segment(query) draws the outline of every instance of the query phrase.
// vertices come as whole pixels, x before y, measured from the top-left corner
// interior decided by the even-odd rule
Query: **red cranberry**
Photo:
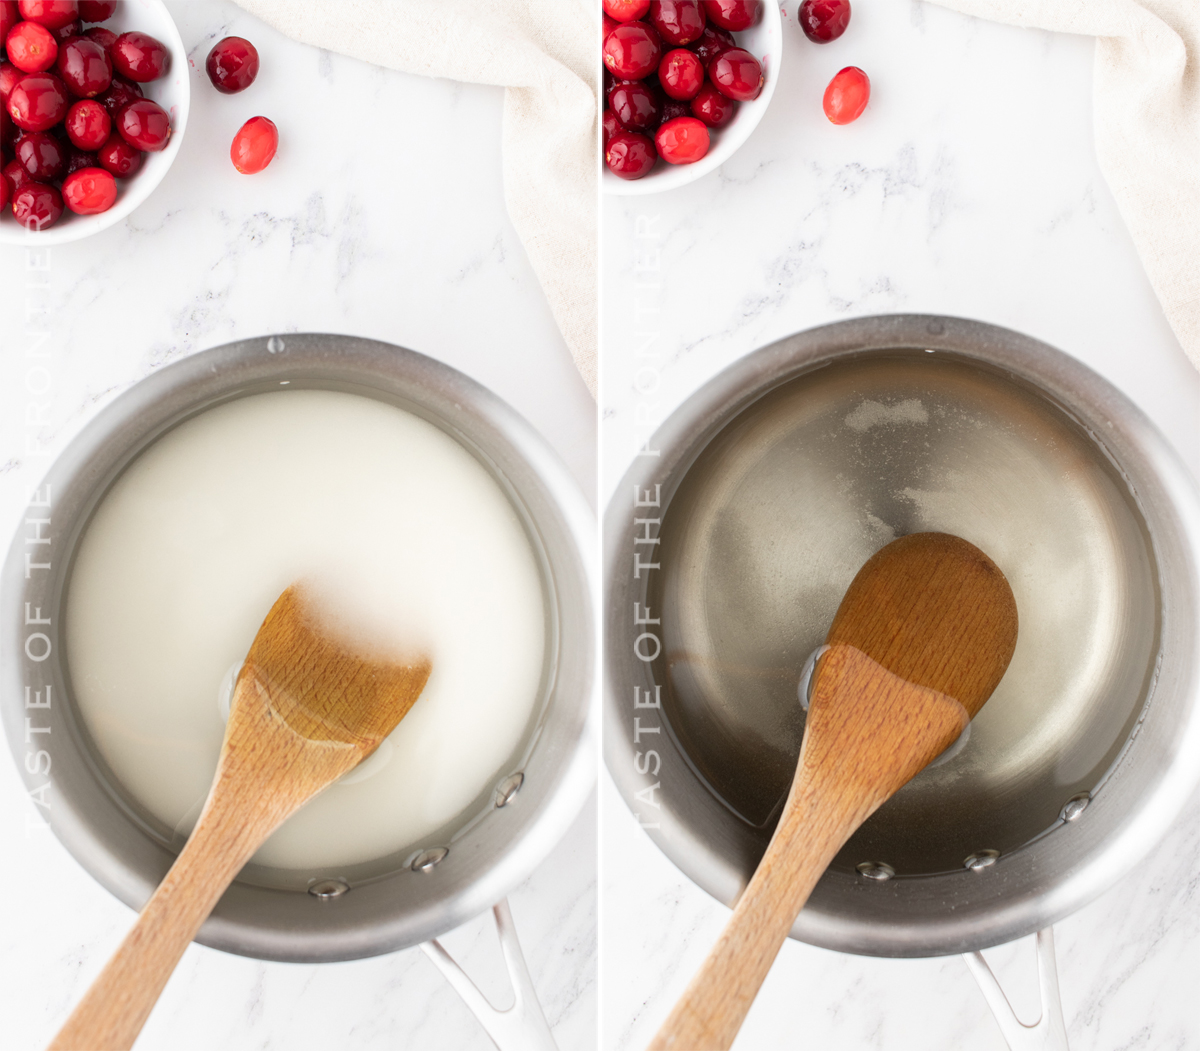
[[[31,132],[21,137],[16,144],[16,158],[26,170],[33,181],[48,183],[60,179],[64,173],[66,164],[66,153],[63,145],[57,137],[47,132]]]
[[[275,123],[262,116],[256,116],[247,121],[237,133],[231,146],[231,159],[235,168],[242,174],[256,174],[266,168],[274,157],[278,146],[278,133]]]
[[[143,153],[128,143],[118,134],[114,132],[97,153],[97,160],[100,166],[118,177],[129,177],[136,173],[142,165],[144,157]]]
[[[84,36],[97,42],[108,52],[117,39],[117,35],[112,31],[101,26],[93,26],[85,31]]]
[[[707,67],[711,60],[723,51],[737,46],[735,39],[728,31],[708,24],[692,47],[702,62]]]
[[[22,17],[28,21],[39,24],[49,29],[61,28],[79,18],[79,7],[76,0],[19,0],[19,7]]]
[[[689,101],[697,94],[704,83],[705,71],[700,59],[691,51],[684,48],[677,48],[666,53],[659,64],[658,78],[664,92],[673,99]]]
[[[661,105],[658,96],[643,82],[636,81],[617,84],[609,96],[610,110],[614,114],[624,130],[640,131],[657,127],[660,122]]]
[[[228,37],[215,44],[206,59],[206,71],[214,87],[221,93],[232,94],[246,89],[254,82],[259,70],[259,55],[253,44],[241,37]]]
[[[22,22],[14,26],[7,35],[5,43],[9,60],[20,70],[26,73],[43,72],[53,66],[58,53],[58,44],[49,30],[35,22]]]
[[[601,38],[602,42],[606,39],[608,35],[619,23],[605,13],[602,16],[602,29]]]
[[[689,102],[672,99],[668,97],[663,101],[660,124],[677,118],[683,116],[688,116],[691,112]]]
[[[95,98],[100,102],[108,112],[114,119],[119,111],[132,102],[143,97],[140,86],[114,74],[110,87]]]
[[[82,20],[91,23],[107,21],[117,10],[117,0],[79,0],[79,13]]]
[[[64,44],[60,49],[56,64],[59,75],[73,95],[82,98],[91,98],[108,89],[112,80],[112,68],[109,56],[101,44],[85,37],[76,37]]]
[[[63,212],[62,198],[58,190],[52,186],[31,181],[13,195],[12,204],[13,213],[18,222],[30,229],[40,230],[49,227],[60,218]]]
[[[75,102],[68,111],[65,121],[65,128],[70,142],[81,151],[97,151],[108,139],[112,129],[112,122],[108,113],[100,103],[92,98]]]
[[[719,128],[729,123],[737,109],[738,103],[722,94],[710,83],[706,83],[691,103],[690,111],[692,115],[704,122],[708,127]]]
[[[65,173],[68,176],[74,172],[85,168],[98,166],[98,161],[95,153],[80,150],[73,146],[69,146],[67,153],[67,161]]]
[[[851,7],[850,0],[802,0],[798,10],[798,20],[806,36],[811,40],[818,43],[829,42],[841,36],[846,29],[851,15]]]
[[[690,44],[699,39],[706,25],[706,15],[700,0],[657,0],[651,5],[650,20],[665,43],[678,47]]]
[[[602,6],[605,13],[615,20],[620,23],[638,20],[644,18],[650,8],[650,0],[603,0]]]
[[[603,114],[602,119],[603,143],[606,149],[612,136],[617,133],[624,130],[619,121],[615,113],[610,109],[606,109]]]
[[[16,0],[0,0],[0,41],[4,40],[13,26],[21,20]]]
[[[171,131],[170,119],[166,111],[156,103],[148,99],[138,99],[121,109],[114,120],[114,127],[130,145],[145,152],[157,152],[163,150],[169,142]]]
[[[10,62],[0,62],[0,100],[6,104],[12,88],[15,84],[24,74]]]
[[[81,169],[68,176],[63,184],[62,195],[67,207],[76,214],[89,215],[101,213],[111,208],[117,197],[117,187],[113,174],[102,168],[94,167]]]
[[[708,21],[722,28],[735,32],[745,30],[755,23],[758,13],[758,0],[704,0]]]
[[[750,53],[740,48],[732,48],[721,53],[709,63],[708,74],[711,81],[720,92],[730,98],[739,101],[749,101],[758,97],[765,82],[760,64]]]
[[[658,130],[655,137],[655,145],[660,156],[670,164],[687,164],[696,162],[708,152],[710,139],[708,129],[703,122],[693,117],[684,116],[665,123]]]
[[[603,58],[605,66],[617,77],[629,80],[642,79],[657,69],[662,53],[662,42],[653,28],[640,22],[621,24],[609,34],[603,45]]]
[[[834,76],[824,93],[823,104],[825,114],[832,123],[839,125],[847,124],[857,119],[863,112],[869,100],[870,92],[870,82],[864,71],[857,67],[850,66],[843,69]]]
[[[625,131],[613,135],[605,152],[605,160],[608,167],[613,173],[623,179],[632,180],[641,178],[650,172],[657,160],[657,156],[653,141],[644,134]]]
[[[77,20],[62,27],[50,30],[53,36],[60,46],[67,41],[82,34],[82,22]]]
[[[126,32],[119,35],[111,48],[110,53],[115,71],[130,80],[140,83],[150,82],[162,76],[169,62],[169,53],[162,43],[147,34],[139,32]]]
[[[10,200],[20,190],[33,182],[24,168],[18,160],[12,160],[6,164],[0,172],[7,182],[10,188]]]
[[[7,104],[9,114],[18,126],[27,131],[45,131],[61,121],[67,112],[68,99],[65,87],[56,76],[43,72],[30,74],[20,79],[12,89]]]
[[[3,210],[8,204],[13,192],[10,181],[1,171],[0,174],[0,210]]]

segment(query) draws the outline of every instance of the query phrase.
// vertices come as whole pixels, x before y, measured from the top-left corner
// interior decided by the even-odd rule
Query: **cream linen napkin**
[[[1200,369],[1200,0],[933,0],[960,12],[1014,25],[1097,36],[1094,69],[1094,127],[1098,161],[1129,228],[1145,268],[1171,326],[1191,361]]]
[[[503,120],[503,171],[507,208],[578,368],[594,397],[597,383],[597,288],[596,21],[583,3],[566,0],[259,0],[237,0],[239,6],[292,39],[403,72],[506,87]]]

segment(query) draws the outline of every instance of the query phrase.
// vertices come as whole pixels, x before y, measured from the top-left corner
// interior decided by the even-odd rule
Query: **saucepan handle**
[[[995,976],[980,952],[964,953],[963,958],[979,986],[994,1016],[1011,1051],[1068,1051],[1067,1033],[1062,1009],[1055,958],[1052,926],[1037,932],[1036,946],[1041,1006],[1041,1016],[1034,1024],[1028,1025],[1020,1021]]]
[[[523,955],[507,899],[502,899],[492,909],[507,970],[516,1000],[511,1008],[501,1011],[494,1007],[437,940],[422,943],[421,948],[459,995],[479,1021],[499,1051],[557,1051],[557,1047],[539,1001]]]

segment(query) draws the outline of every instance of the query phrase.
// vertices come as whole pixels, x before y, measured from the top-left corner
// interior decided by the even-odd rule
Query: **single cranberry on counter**
[[[4,41],[12,27],[16,25],[21,19],[16,0],[0,0],[0,42]]]
[[[699,37],[691,46],[706,68],[713,58],[725,50],[737,47],[736,41],[728,31],[708,24]]]
[[[731,48],[722,52],[708,64],[708,76],[719,92],[736,101],[749,101],[757,98],[761,92],[764,82],[761,65],[749,52],[740,48]]]
[[[666,53],[661,60],[658,71],[658,78],[664,92],[673,99],[686,101],[695,97],[704,83],[705,77],[704,67],[697,55],[693,52],[684,48],[676,48]]]
[[[699,39],[705,27],[707,20],[701,0],[656,0],[651,6],[650,20],[665,43],[678,47],[688,45]]]
[[[79,6],[76,0],[19,0],[20,15],[27,21],[39,24],[49,29],[57,29],[77,20],[79,16]]]
[[[658,96],[645,82],[639,81],[617,83],[611,91],[609,97],[610,110],[616,117],[624,130],[639,131],[656,128],[660,122],[661,104]]]
[[[65,120],[65,129],[70,142],[81,151],[97,151],[109,138],[112,128],[112,121],[106,109],[96,99],[85,99],[74,103],[68,111]]]
[[[127,32],[119,35],[109,50],[115,72],[137,83],[149,82],[159,78],[166,71],[169,60],[169,53],[163,44],[148,34],[140,32]]]
[[[53,186],[30,181],[14,193],[12,200],[12,212],[18,222],[30,229],[39,230],[47,228],[55,223],[63,214],[63,202],[59,191]]]
[[[265,169],[275,156],[278,145],[278,131],[276,125],[266,117],[256,116],[247,121],[234,137],[230,153],[233,165],[241,174],[256,174]]]
[[[91,98],[108,89],[112,80],[112,66],[109,56],[101,44],[86,37],[76,37],[61,45],[56,63],[58,73],[70,92],[80,98]]]
[[[697,162],[708,152],[710,140],[709,131],[703,122],[693,117],[684,116],[665,123],[659,128],[655,138],[655,145],[660,156],[670,164],[687,164]]]
[[[69,175],[63,183],[62,194],[66,206],[77,214],[86,215],[99,214],[111,208],[117,197],[117,187],[113,174],[102,168],[94,167],[81,169]]]
[[[132,102],[143,97],[140,87],[136,84],[114,74],[110,87],[96,97],[96,101],[101,103],[109,113],[110,117],[115,118],[119,111]]]
[[[629,80],[640,80],[656,70],[662,55],[662,43],[656,31],[646,23],[634,22],[620,25],[610,33],[604,42],[602,51],[604,64],[616,77]]]
[[[0,62],[0,101],[6,103],[12,88],[15,84],[24,74],[10,62]]]
[[[864,71],[857,67],[850,66],[843,69],[834,76],[824,93],[823,106],[827,118],[836,125],[844,125],[856,120],[863,112],[869,100],[870,92],[870,82]]]
[[[65,174],[69,176],[74,172],[85,168],[98,166],[98,161],[95,153],[80,150],[73,146],[68,146],[67,161]]]
[[[170,118],[166,111],[156,103],[148,99],[138,99],[128,104],[119,111],[113,122],[116,129],[129,144],[144,152],[157,152],[166,148],[171,134]]]
[[[49,30],[35,22],[20,22],[10,30],[5,40],[8,57],[12,64],[24,73],[36,73],[51,69],[57,57],[58,44]]]
[[[754,24],[758,15],[759,0],[704,0],[708,21],[721,28],[735,32],[742,31]]]
[[[57,124],[64,118],[68,107],[68,98],[65,86],[57,77],[49,73],[41,72],[26,75],[15,84],[10,93],[7,105],[8,112],[18,126],[27,131],[45,131]]]
[[[660,121],[660,124],[677,118],[683,116],[688,116],[691,112],[689,102],[680,100],[673,99],[668,97],[664,99]]]
[[[850,0],[802,0],[798,10],[798,21],[807,37],[817,43],[826,43],[838,38],[845,32],[851,15],[851,7]]]
[[[643,19],[650,9],[650,0],[603,0],[602,5],[604,13],[620,23]]]
[[[117,10],[117,0],[79,0],[79,15],[83,21],[93,23],[107,21]]]
[[[610,139],[613,135],[624,130],[612,109],[606,109],[603,114],[601,124],[602,124],[603,142],[606,149]]]
[[[128,143],[115,132],[97,152],[97,161],[99,165],[117,177],[128,177],[134,175],[141,168],[145,154]]]
[[[60,179],[66,171],[66,150],[58,138],[49,132],[31,132],[21,137],[16,144],[16,160],[20,162],[33,181],[49,183]]]
[[[722,94],[710,83],[706,83],[691,103],[690,111],[692,115],[704,122],[708,127],[718,128],[728,124],[735,114],[738,103]]]
[[[206,58],[206,71],[213,86],[221,93],[232,94],[245,90],[253,83],[259,71],[260,62],[258,52],[252,43],[242,37],[227,37],[215,44]]]
[[[82,22],[77,20],[62,27],[50,30],[53,36],[60,46],[67,41],[82,34]]]
[[[117,39],[117,35],[112,31],[101,26],[95,26],[86,30],[83,35],[87,38],[93,40],[101,45],[108,52]]]
[[[605,152],[606,165],[618,177],[628,180],[640,179],[649,173],[656,163],[657,157],[653,141],[646,135],[640,133],[623,131],[616,134],[611,138]]]

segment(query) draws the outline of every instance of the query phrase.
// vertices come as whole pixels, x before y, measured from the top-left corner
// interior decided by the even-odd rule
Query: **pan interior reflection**
[[[846,586],[869,556],[896,537],[919,531],[942,531],[966,538],[994,559],[1010,582],[1019,607],[1020,636],[1010,669],[958,754],[915,778],[853,837],[835,865],[848,871],[865,858],[883,859],[902,875],[953,870],[979,849],[1012,850],[1049,827],[1072,795],[1094,788],[1126,739],[1146,696],[1158,643],[1156,569],[1140,515],[1118,474],[1092,439],[1044,397],[998,373],[950,355],[915,352],[863,356],[802,375],[758,401],[723,430],[700,455],[671,501],[662,528],[663,571],[651,598],[663,611],[665,713],[690,762],[716,795],[744,821],[769,833],[792,778],[805,722],[795,689],[805,659],[822,641]]]

